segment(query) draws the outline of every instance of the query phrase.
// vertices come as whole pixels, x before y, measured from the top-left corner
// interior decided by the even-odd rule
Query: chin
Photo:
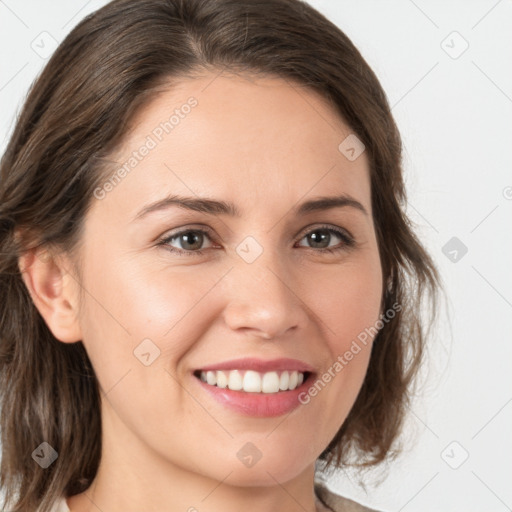
[[[274,486],[277,482],[282,483],[290,481],[305,471],[307,467],[313,465],[316,459],[313,455],[311,460],[304,458],[305,450],[301,449],[285,450],[273,449],[269,446],[258,452],[255,447],[248,445],[242,444],[235,457],[228,459],[224,451],[224,456],[220,455],[218,461],[222,459],[221,463],[213,464],[214,471],[207,476],[222,481],[230,485],[244,487]]]

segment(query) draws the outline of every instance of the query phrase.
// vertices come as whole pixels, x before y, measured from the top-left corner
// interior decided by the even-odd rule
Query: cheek
[[[365,377],[371,353],[372,342],[378,331],[376,326],[379,319],[382,289],[382,277],[379,258],[369,254],[367,258],[362,258],[357,261],[339,265],[336,270],[327,267],[324,272],[317,272],[314,280],[308,280],[307,297],[306,304],[313,305],[318,318],[318,325],[322,328],[327,350],[321,371],[303,398],[304,402],[312,405],[323,420],[326,430],[333,436],[344,420],[355,400]]]
[[[314,310],[318,317],[333,358],[342,353],[350,347],[351,341],[359,337],[364,339],[364,333],[373,326],[379,318],[382,292],[382,277],[379,258],[372,254],[367,254],[360,258],[319,269],[308,279],[303,292],[307,297],[306,303]],[[367,342],[372,342],[369,335]]]
[[[94,365],[105,369],[105,379],[113,381],[136,363],[135,367],[141,366],[136,354],[150,352],[151,367],[174,370],[179,359],[188,351],[207,329],[213,318],[219,313],[208,294],[226,271],[220,268],[208,272],[199,270],[200,266],[167,269],[160,265],[147,265],[130,259],[113,257],[100,261],[97,254],[90,254],[88,267],[84,269],[84,283],[87,290],[83,318],[83,333]],[[104,382],[106,387],[111,382]]]

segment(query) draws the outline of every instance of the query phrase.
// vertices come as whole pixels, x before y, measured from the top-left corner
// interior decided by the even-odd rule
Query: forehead
[[[305,195],[345,192],[357,195],[362,202],[370,196],[368,162],[365,152],[351,162],[338,147],[352,132],[332,106],[320,95],[306,87],[276,77],[255,77],[209,73],[196,78],[182,79],[161,92],[132,119],[130,132],[114,157],[115,163],[111,171],[124,167],[123,176],[108,194],[111,205],[119,201],[132,208],[141,202],[157,199],[165,193],[178,193],[208,195],[236,200],[232,194],[237,193],[243,211],[244,201],[249,208],[252,197],[270,201],[272,194],[281,202],[295,202]]]

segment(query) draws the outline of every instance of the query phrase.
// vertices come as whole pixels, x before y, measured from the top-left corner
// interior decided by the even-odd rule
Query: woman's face
[[[239,485],[275,485],[308,470],[342,425],[363,382],[371,350],[371,337],[355,351],[353,341],[379,319],[382,275],[370,201],[369,160],[351,138],[340,145],[352,132],[322,98],[310,91],[275,78],[255,79],[209,74],[200,78],[183,80],[169,92],[163,92],[135,118],[133,129],[113,159],[110,185],[103,182],[86,217],[81,256],[82,266],[83,306],[79,320],[82,339],[101,385],[104,460],[129,465],[142,473],[144,466],[182,469]],[[318,198],[349,198],[344,204],[329,207],[301,207]],[[275,392],[290,385],[296,370],[306,372],[306,380],[294,390]],[[171,196],[187,196],[189,207],[163,201]],[[317,381],[317,392],[308,392]],[[256,391],[261,384],[268,393]]]

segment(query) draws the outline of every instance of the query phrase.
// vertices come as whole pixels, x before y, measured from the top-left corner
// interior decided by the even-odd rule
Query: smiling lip
[[[194,372],[194,378],[200,387],[219,403],[233,410],[246,416],[261,417],[274,417],[289,413],[301,404],[298,397],[308,388],[314,374],[313,369],[309,364],[295,359],[283,358],[266,361],[253,358],[243,358],[210,365],[200,368]],[[268,394],[237,391],[210,385],[200,380],[196,374],[201,371],[236,370],[251,370],[263,373],[273,371],[297,370],[305,374],[303,383],[295,389]]]
[[[267,361],[254,358],[243,358],[223,362],[202,367],[197,369],[202,371],[227,370],[233,370],[237,369],[242,370],[251,370],[263,373],[265,372],[276,371],[294,370],[302,372],[313,372],[314,368],[308,364],[299,360],[288,358],[281,358]]]

